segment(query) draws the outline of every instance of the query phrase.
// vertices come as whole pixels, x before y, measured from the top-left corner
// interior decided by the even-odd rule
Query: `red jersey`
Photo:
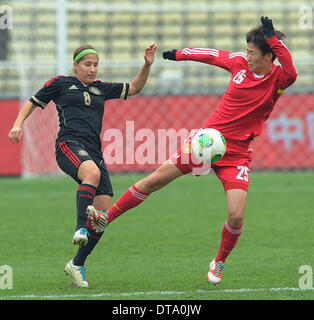
[[[276,102],[284,90],[295,82],[297,75],[290,53],[284,43],[275,36],[273,36],[266,41],[276,55],[280,65],[273,64],[270,72],[262,76],[258,76],[250,71],[248,66],[248,62],[245,54],[240,52],[232,53],[228,51],[212,49],[198,48],[187,48],[176,51],[176,61],[189,60],[202,62],[207,64],[219,66],[231,73],[231,80],[224,94],[218,107],[212,116],[202,128],[210,127],[219,130],[226,138],[240,140],[252,139],[260,134],[263,127],[263,123],[269,116]]]

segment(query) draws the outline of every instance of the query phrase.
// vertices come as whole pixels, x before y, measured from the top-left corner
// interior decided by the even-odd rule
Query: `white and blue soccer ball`
[[[224,155],[226,150],[226,142],[224,136],[218,130],[211,128],[204,128],[206,129],[201,129],[196,133],[192,139],[191,144],[191,151],[194,157],[198,160],[205,164],[214,163],[221,159]]]

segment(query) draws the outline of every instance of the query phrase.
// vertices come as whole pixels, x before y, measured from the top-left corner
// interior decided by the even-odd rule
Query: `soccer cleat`
[[[77,287],[88,287],[88,283],[86,280],[85,275],[85,271],[86,269],[82,266],[76,266],[74,265],[72,260],[71,260],[66,264],[65,269],[65,271],[67,275],[71,276],[73,280],[72,284]]]
[[[107,227],[108,223],[108,213],[101,210],[97,210],[92,206],[91,205],[87,207],[86,212],[88,219],[97,232],[103,232],[106,227]]]
[[[74,234],[72,241],[73,245],[79,245],[79,247],[85,246],[88,242],[88,238],[89,232],[84,228],[79,228]]]
[[[225,268],[222,262],[221,261],[217,262],[216,263],[215,259],[210,263],[209,267],[210,269],[207,274],[207,281],[215,285],[220,283],[221,281],[221,275],[223,270],[224,272]]]

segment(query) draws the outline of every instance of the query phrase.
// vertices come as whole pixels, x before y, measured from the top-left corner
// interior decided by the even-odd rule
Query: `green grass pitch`
[[[74,256],[76,249],[71,243],[76,220],[75,197],[77,185],[68,177],[20,179],[16,178],[0,178],[1,215],[0,248],[0,265],[10,265],[13,271],[13,289],[0,289],[0,299],[22,299],[45,299],[164,300],[210,300],[257,299],[302,300],[314,298],[314,289],[305,290],[299,288],[299,268],[304,265],[314,268],[313,216],[314,200],[314,171],[299,172],[273,172],[251,173],[251,182],[245,216],[244,230],[236,247],[227,260],[222,283],[215,287],[205,281],[209,262],[217,253],[222,227],[226,218],[225,194],[219,181],[214,175],[201,177],[187,176],[178,179],[163,189],[151,195],[144,203],[120,217],[109,226],[100,242],[85,264],[89,288],[74,288],[69,285],[69,280],[63,271],[66,263]],[[111,175],[115,193],[114,200],[143,175]]]

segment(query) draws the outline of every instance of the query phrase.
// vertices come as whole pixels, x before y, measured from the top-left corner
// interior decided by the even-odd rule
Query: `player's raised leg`
[[[108,212],[102,212],[96,209],[92,206],[88,206],[87,211],[88,218],[97,231],[101,232],[109,224],[114,220],[127,211],[141,204],[151,193],[160,189],[175,179],[183,175],[182,173],[171,160],[167,160],[167,161],[147,177],[137,182],[132,186],[109,208]]]
[[[239,189],[226,190],[227,204],[228,216],[223,228],[221,236],[221,240],[218,252],[214,260],[210,263],[209,267],[210,269],[207,274],[207,280],[211,283],[216,284],[220,283],[222,277],[222,273],[225,269],[224,265],[225,261],[237,243],[238,239],[242,232],[243,224],[243,218],[244,212],[247,196],[247,191]]]

